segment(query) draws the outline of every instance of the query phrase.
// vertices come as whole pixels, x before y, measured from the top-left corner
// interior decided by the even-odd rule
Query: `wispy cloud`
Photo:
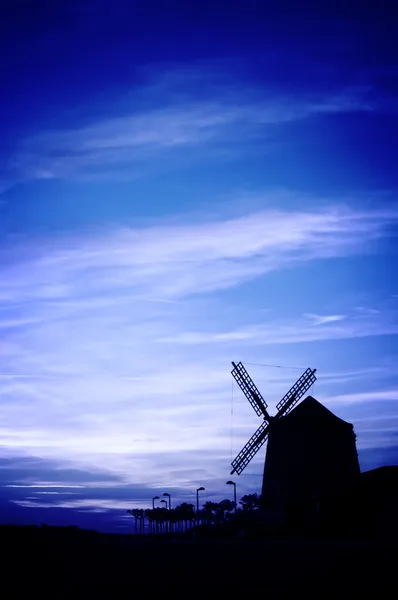
[[[8,484],[3,487],[18,488],[71,488],[82,488],[85,486],[80,485],[58,484],[54,485],[54,484],[45,483],[47,484],[32,484],[26,485]]]
[[[267,311],[266,322],[257,323],[257,314],[243,317],[239,305],[234,311],[222,295],[245,284],[249,293],[255,280],[280,269],[303,268],[308,264],[371,250],[374,242],[381,243],[389,234],[398,217],[391,207],[367,211],[331,204],[328,208],[294,211],[270,210],[226,218],[202,218],[193,223],[186,219],[139,228],[116,228],[94,234],[78,233],[72,236],[34,241],[10,254],[0,287],[0,319],[6,326],[0,344],[2,360],[0,391],[2,401],[0,436],[8,452],[58,461],[58,470],[67,463],[91,473],[100,467],[112,478],[110,485],[133,483],[149,486],[172,484],[188,490],[197,479],[211,482],[226,475],[231,458],[231,393],[230,360],[242,353],[256,354],[254,347],[269,348],[270,361],[276,345],[397,333],[395,314],[356,311],[350,308],[324,312],[320,306],[310,319],[300,313],[283,318]],[[256,426],[250,406],[238,402],[233,406],[240,423],[234,434],[233,449],[239,450]],[[67,482],[49,478],[45,481],[7,481],[8,485],[49,488],[55,490]],[[266,389],[272,400],[281,397],[295,380],[295,372],[289,381],[272,381]],[[368,400],[339,397],[341,405]],[[85,493],[90,483],[70,476],[68,481],[85,486]]]
[[[398,389],[387,389],[385,390],[378,390],[367,392],[354,393],[337,395],[332,397],[327,397],[323,398],[324,402],[329,404],[351,404],[367,402],[388,401],[398,402]]]
[[[126,510],[126,501],[122,501],[105,499],[83,499],[81,500],[75,500],[67,501],[63,500],[50,502],[43,502],[32,500],[12,500],[16,505],[32,508],[45,508],[49,509],[54,508],[63,508],[79,510],[87,509],[91,511],[95,510],[98,512],[105,512],[109,510],[117,510],[119,511]]]
[[[117,117],[104,116],[93,122],[69,128],[42,132],[20,142],[8,165],[8,180],[15,180],[87,177],[137,177],[149,163],[152,168],[169,153],[175,162],[179,153],[206,147],[208,153],[214,146],[220,159],[222,147],[231,151],[231,143],[237,143],[240,152],[245,152],[249,140],[266,136],[270,127],[315,116],[354,111],[368,111],[374,108],[365,98],[363,89],[357,88],[348,88],[333,94],[312,94],[289,96],[251,89],[217,86],[202,73],[200,83],[196,72],[184,72],[184,77],[173,76],[163,77],[160,83],[142,86],[137,97],[134,109],[125,110]],[[189,80],[195,88],[200,84],[201,100],[195,99],[196,93],[187,93]],[[181,78],[185,87],[181,90]]]
[[[265,326],[261,323],[244,327],[233,331],[215,332],[185,332],[178,335],[160,338],[159,341],[165,343],[200,344],[227,343],[231,341],[248,342],[252,344],[270,345],[279,344],[292,344],[340,339],[347,339],[383,335],[398,335],[398,325],[396,321],[396,315],[393,314],[378,320],[369,320],[358,323],[348,320],[346,326],[320,327],[314,329],[301,320],[286,322],[274,320],[269,326]],[[322,321],[319,325],[325,325],[335,321]]]
[[[361,368],[353,369],[330,371],[323,371],[321,376],[323,380],[327,380],[330,382],[343,383],[358,379],[363,380],[371,379],[374,380],[384,380],[389,377],[398,375],[398,369],[396,365],[392,363],[393,364],[386,364],[374,365]]]
[[[319,315],[307,313],[303,316],[310,318],[314,325],[323,325],[323,324],[336,322],[344,320],[347,317],[344,315]]]
[[[83,303],[82,291],[89,289],[91,305],[97,309],[99,303],[117,303],[116,290],[121,293],[130,290],[131,299],[158,298],[164,300],[174,300],[184,296],[231,287],[277,269],[302,262],[349,255],[367,251],[371,243],[383,239],[391,233],[391,227],[398,222],[398,212],[393,209],[362,211],[336,205],[320,210],[285,211],[279,210],[268,210],[228,219],[207,220],[203,215],[197,224],[183,222],[138,229],[130,228],[112,230],[107,233],[74,237],[62,240],[49,240],[41,246],[37,242],[30,249],[26,244],[23,252],[33,258],[18,266],[14,266],[7,279],[0,287],[0,298],[5,299],[17,296],[20,301],[37,299],[60,300],[72,292]],[[31,313],[28,319],[38,319],[37,315]],[[274,200],[271,193],[268,200]]]

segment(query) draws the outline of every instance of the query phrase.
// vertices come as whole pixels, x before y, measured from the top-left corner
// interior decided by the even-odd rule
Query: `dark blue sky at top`
[[[372,92],[391,99],[397,90],[396,72],[398,53],[392,3],[358,3],[280,2],[276,6],[260,2],[198,3],[191,6],[184,2],[77,1],[34,2],[2,2],[1,37],[2,93],[2,133],[10,146],[17,135],[38,127],[51,126],[61,113],[66,126],[69,115],[73,119],[80,106],[90,105],[89,113],[82,111],[81,119],[96,118],[91,101],[95,99],[96,111],[107,110],[109,100],[123,90],[140,85],[143,75],[142,69],[157,69],[217,60],[230,62],[238,79],[292,92],[309,89],[332,90],[343,85],[371,84],[377,88]],[[369,133],[376,137],[378,127],[376,123]]]
[[[105,311],[97,322],[84,312],[84,300],[117,300],[128,292],[101,264],[89,260],[101,250],[102,232],[111,232],[105,241],[117,250],[131,224],[144,231],[143,249],[149,254],[149,272],[163,281],[152,261],[150,225],[166,222],[159,235],[160,256],[173,246],[167,223],[181,225],[181,245],[189,255],[189,225],[209,215],[224,219],[273,208],[300,213],[302,206],[312,214],[330,204],[348,203],[354,211],[355,241],[371,232],[366,211],[393,211],[380,219],[392,220],[398,184],[398,40],[394,2],[265,1],[219,2],[73,0],[3,1],[0,10],[0,235],[3,282],[0,292],[1,357],[19,351],[6,376],[15,376],[16,365],[42,373],[44,382],[4,387],[5,415],[11,415],[1,434],[7,437],[0,460],[1,486],[32,485],[38,482],[83,485],[63,496],[61,487],[47,496],[37,488],[5,487],[0,502],[3,515],[21,522],[74,523],[111,530],[129,497],[143,503],[153,494],[150,478],[130,482],[122,478],[136,459],[121,420],[109,433],[108,446],[120,435],[128,453],[105,466],[92,453],[98,431],[119,414],[99,396],[101,386],[89,388],[99,375],[113,373],[116,402],[125,399],[117,384],[124,367],[123,331],[131,325],[131,375],[135,361],[144,369],[186,360],[187,377],[198,377],[193,365],[208,365],[219,360],[269,357],[272,362],[316,364],[321,373],[379,369],[373,380],[359,382],[355,375],[335,389],[329,381],[321,390],[326,397],[340,395],[339,415],[363,428],[362,467],[369,468],[397,461],[397,413],[391,397],[397,388],[395,374],[384,377],[397,355],[395,328],[397,290],[393,273],[397,250],[394,238],[382,235],[376,239],[376,248],[329,262],[308,262],[304,268],[279,269],[278,253],[285,241],[275,242],[275,267],[246,285],[233,270],[231,287],[210,289],[208,298],[198,300],[192,289],[177,308],[167,298],[168,288],[132,280],[131,288],[146,298],[166,297],[165,304],[150,307],[140,323],[134,303]],[[287,99],[301,107],[339,97],[342,92],[359,99],[357,107],[320,112],[312,109],[306,118],[292,118],[246,130],[238,118],[213,131],[213,138],[170,147],[150,154],[143,143],[142,158],[133,154],[131,170],[122,147],[119,164],[106,165],[81,147],[104,134],[103,124],[112,119],[146,118],[167,106],[175,123],[194,102],[203,107],[217,99],[216,110],[205,118],[223,117],[222,111],[246,102],[248,112]],[[219,447],[201,450],[202,465],[194,447],[180,451],[178,445],[148,455],[148,470],[156,483],[164,469],[177,499],[191,501],[183,468],[217,498],[227,495],[215,478],[224,476],[225,457]],[[265,336],[277,340],[258,346],[241,338],[219,351],[220,346],[159,346],[157,338],[207,330],[208,323],[228,331],[259,324],[258,310],[273,310]],[[325,315],[337,318],[336,338],[327,332],[311,345],[304,342],[308,332],[300,318],[314,318]],[[158,410],[173,409],[174,397],[184,406],[187,396],[195,397],[195,387],[175,391],[170,382],[165,384],[168,396],[156,398]],[[80,463],[68,458],[68,434],[72,439],[75,420],[76,436],[87,427],[87,442]],[[299,330],[299,340],[290,344],[278,337],[284,318]],[[23,407],[38,402],[37,422],[10,409],[16,397]],[[56,356],[60,389],[47,384],[47,365]],[[72,399],[91,398],[81,415],[62,408]],[[186,256],[177,254],[177,268],[168,274],[177,290]],[[86,389],[73,382],[81,362],[87,370]],[[50,432],[61,424],[66,433],[59,450]],[[77,270],[75,246],[88,261],[87,272]],[[256,491],[255,477],[240,480],[241,490]],[[231,252],[227,235],[225,255],[221,251],[220,278]],[[48,508],[36,504],[58,496],[65,502]],[[55,177],[34,176],[42,166],[54,169]],[[365,398],[368,391],[383,392],[378,404]],[[183,426],[189,433],[197,413],[189,413]],[[284,191],[264,201],[263,189]],[[390,420],[382,431],[377,424],[380,413]],[[215,422],[222,423],[229,406],[224,405]],[[102,272],[115,287],[102,287]],[[343,396],[359,392],[361,402]],[[249,248],[253,263],[262,255]],[[98,500],[102,513],[89,512]],[[191,220],[184,224],[177,220],[185,213]],[[41,434],[47,440],[43,450],[38,441]],[[37,317],[44,330],[28,321]],[[190,281],[190,273],[183,272],[183,284]],[[51,443],[58,451],[49,459]],[[127,418],[134,424],[134,406]],[[158,432],[147,434],[153,444]],[[201,402],[209,402],[205,388]],[[367,418],[373,427],[367,434]]]
[[[378,111],[331,115],[327,123],[318,123],[315,116],[312,127],[299,121],[288,124],[283,131],[276,130],[277,139],[265,170],[254,153],[262,155],[262,141],[232,172],[228,165],[206,165],[207,177],[197,184],[206,191],[236,180],[248,185],[282,186],[287,179],[299,189],[327,190],[346,191],[350,188],[388,190],[398,185],[394,159],[398,153],[398,118],[396,107],[398,53],[392,3],[353,3],[282,2],[275,5],[259,2],[203,3],[167,2],[88,1],[79,2],[3,2],[0,37],[2,85],[0,119],[2,134],[0,173],[6,184],[10,177],[10,159],[23,139],[48,130],[88,125],[97,119],[128,110],[132,104],[149,110],[148,98],[140,98],[139,89],[149,77],[174,68],[217,66],[222,74],[215,74],[211,82],[215,87],[233,81],[234,85],[302,97],[309,93],[331,93],[342,88],[362,87],[365,99],[379,104]],[[199,99],[209,91],[200,81],[187,81],[184,91]],[[114,204],[123,219],[123,198],[126,186],[119,182]],[[6,214],[4,218],[18,220],[17,230],[30,215],[23,205],[14,216]],[[87,197],[107,192],[107,182],[87,190]],[[60,200],[59,219],[65,219],[74,209],[62,209],[62,191],[57,190]],[[170,184],[166,167],[162,182],[172,194],[174,181]],[[164,100],[161,93],[150,98],[154,108]],[[32,193],[39,197],[39,207],[35,214],[40,216],[40,195],[29,189],[23,192],[26,199]],[[180,176],[189,180],[191,174],[187,166]],[[16,207],[15,191],[10,198],[10,207]],[[151,193],[151,188],[144,184],[142,194]],[[46,181],[44,195],[53,193]],[[72,182],[69,196],[74,194]]]

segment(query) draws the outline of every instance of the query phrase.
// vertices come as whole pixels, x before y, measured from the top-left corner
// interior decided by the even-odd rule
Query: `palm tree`
[[[195,521],[195,508],[194,504],[188,503],[187,505],[186,512],[190,528],[191,526],[191,529]]]
[[[184,504],[176,507],[175,512],[175,516],[177,524],[177,528],[179,532],[183,532],[184,531],[184,527],[186,515],[186,506],[185,508],[186,503],[182,503]]]
[[[156,507],[153,511],[153,516],[155,523],[155,532],[157,533],[161,532],[162,528],[161,526],[162,516],[160,507]]]
[[[214,523],[215,518],[217,513],[218,505],[217,503],[211,501],[207,501],[203,506],[203,515],[204,513],[206,523],[209,524]]]
[[[174,510],[174,521],[176,525],[177,532],[181,532],[182,525],[181,512],[180,506],[176,506],[173,510]]]
[[[200,509],[196,519],[197,523],[197,525],[203,524],[207,522],[207,519],[208,515],[205,509],[203,508],[201,509]]]
[[[252,493],[254,494],[247,494],[243,496],[239,502],[242,506],[243,511],[250,511],[250,512],[259,508],[260,506],[260,502],[261,498],[260,497],[257,493]]]
[[[148,531],[150,534],[153,533],[153,526],[154,522],[153,515],[153,510],[151,509],[146,509],[144,518],[146,518],[148,522]]]
[[[144,525],[145,513],[144,509],[140,509],[138,510],[139,514],[140,530],[140,534],[143,534],[144,532]]]
[[[217,520],[221,522],[225,520],[227,515],[227,513],[229,517],[231,512],[234,508],[234,502],[228,499],[224,499],[217,505],[216,514]]]
[[[135,526],[134,530],[135,534],[137,534],[138,524],[138,522],[140,518],[140,509],[136,509],[138,508],[134,509],[131,509],[127,511],[128,513],[134,517],[135,522]]]
[[[169,509],[168,513],[170,528],[170,532],[172,533],[174,532],[176,528],[176,524],[178,523],[178,512],[176,512],[175,508],[171,508],[173,509]]]
[[[193,504],[191,504],[184,502],[180,506],[176,507],[176,513],[178,516],[179,522],[185,524],[185,532],[188,528],[188,522],[191,527],[195,517],[195,511],[194,513],[195,508]]]
[[[147,523],[147,532],[150,533],[151,533],[151,517],[150,510],[152,509],[145,509],[144,512],[144,522],[146,519]]]
[[[163,507],[159,509],[160,513],[161,530],[162,534],[164,532],[168,533],[167,532],[168,512],[167,508]]]

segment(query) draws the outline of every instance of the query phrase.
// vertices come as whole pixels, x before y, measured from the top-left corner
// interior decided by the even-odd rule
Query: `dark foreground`
[[[2,563],[2,588],[6,598],[24,598],[28,594],[40,598],[140,598],[161,594],[165,597],[203,598],[217,596],[234,598],[240,595],[261,594],[262,598],[298,597],[329,598],[355,598],[362,594],[366,597],[374,594],[378,598],[396,597],[396,571],[397,545],[390,541],[297,539],[283,540],[193,540],[172,540],[106,535],[71,529],[2,527],[0,533],[4,556]]]

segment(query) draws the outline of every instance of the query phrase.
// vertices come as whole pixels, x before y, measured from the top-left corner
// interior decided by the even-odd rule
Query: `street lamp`
[[[205,491],[205,488],[201,486],[201,487],[198,488],[196,493],[197,497],[196,515],[197,525],[199,524],[199,492],[201,491]]]
[[[228,485],[233,485],[234,487],[234,511],[236,515],[237,506],[236,501],[236,483],[230,480],[225,483]]]
[[[165,508],[167,509],[167,501],[163,499],[159,502],[164,503],[166,504],[166,507]]]
[[[165,497],[168,497],[168,502],[169,506],[168,507],[170,511],[171,507],[171,497],[169,493],[163,493],[164,498]]]
[[[154,501],[160,498],[158,497],[160,496],[157,496],[153,497],[152,502],[153,508],[154,510],[155,506]]]

